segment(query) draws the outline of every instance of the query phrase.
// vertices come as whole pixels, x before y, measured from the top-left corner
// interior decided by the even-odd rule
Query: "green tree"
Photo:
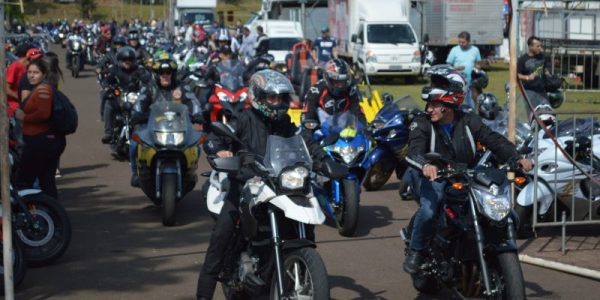
[[[97,9],[96,4],[94,0],[80,0],[80,13],[82,18],[87,18],[91,19],[93,15],[93,12]]]

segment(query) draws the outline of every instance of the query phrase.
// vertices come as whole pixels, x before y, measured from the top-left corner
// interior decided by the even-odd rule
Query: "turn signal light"
[[[462,190],[464,187],[463,183],[459,182],[456,182],[452,184],[452,188],[456,190]]]
[[[142,144],[141,138],[136,134],[134,134],[136,133],[132,134],[131,139],[135,141],[138,145],[141,144]]]
[[[115,89],[113,92],[114,95],[116,96],[120,96],[121,92],[119,89]]]
[[[514,180],[514,181],[517,185],[521,185],[525,183],[527,181],[525,177],[516,177]]]

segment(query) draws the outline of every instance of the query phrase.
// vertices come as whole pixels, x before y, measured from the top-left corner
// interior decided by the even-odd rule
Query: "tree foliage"
[[[96,4],[94,0],[80,0],[80,13],[82,18],[87,18],[91,19],[94,11],[95,11],[97,7]]]

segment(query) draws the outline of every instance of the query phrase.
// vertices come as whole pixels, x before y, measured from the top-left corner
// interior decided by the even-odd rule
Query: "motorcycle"
[[[518,258],[518,249],[515,239],[515,216],[511,209],[510,188],[505,171],[481,166],[481,161],[489,158],[489,150],[475,169],[467,169],[466,165],[446,160],[436,153],[428,153],[425,157],[439,168],[438,173],[447,184],[444,190],[445,196],[445,204],[433,222],[434,236],[424,251],[424,262],[415,274],[411,275],[414,288],[423,293],[428,294],[437,291],[442,284],[452,288],[463,297],[484,297],[490,299],[525,299],[525,291],[523,275]],[[407,228],[401,229],[401,236],[406,244],[406,256],[410,248],[410,241],[415,217],[413,216]]]
[[[364,168],[367,154],[372,145],[363,132],[364,125],[359,122],[358,117],[349,112],[340,113],[330,116],[319,108],[318,112],[321,128],[316,130],[313,135],[314,139],[320,142],[329,157],[338,162],[348,167],[349,171],[343,179],[335,179],[319,176],[313,182],[313,190],[326,214],[334,220],[340,234],[344,236],[353,236],[358,226],[360,194],[360,186],[366,172]],[[302,125],[308,129],[315,129],[316,123],[311,120],[305,120]]]
[[[366,157],[365,167],[367,171],[363,185],[367,191],[372,191],[380,189],[388,180],[395,170],[399,180],[408,166],[404,159],[408,151],[408,142],[410,117],[413,110],[418,109],[418,107],[408,95],[395,101],[388,100],[377,114],[375,118],[370,124],[369,129],[376,144]],[[384,94],[384,99],[387,98]]]
[[[115,87],[109,88],[113,92],[108,94],[112,96],[113,105],[115,105],[114,122],[111,145],[112,152],[115,157],[121,160],[126,160],[129,156],[129,148],[132,130],[131,122],[132,110],[134,105],[140,96],[139,90],[129,88]],[[110,105],[108,102],[106,105]]]
[[[209,159],[212,168],[219,172],[238,172],[242,166],[255,169],[256,176],[247,181],[241,194],[239,221],[224,256],[222,278],[221,282],[226,299],[247,299],[267,294],[273,299],[330,299],[327,271],[321,257],[315,249],[316,245],[310,238],[312,231],[307,225],[323,224],[325,218],[315,198],[310,192],[309,175],[311,171],[311,159],[305,144],[300,135],[286,138],[270,135],[267,141],[267,150],[263,160],[256,155],[245,151],[232,158],[219,158]],[[244,144],[222,123],[214,122],[211,128],[217,135],[224,136],[242,145]]]
[[[11,182],[10,188],[11,204],[13,223],[13,227],[15,231],[15,236],[19,241],[20,250],[25,259],[30,266],[41,266],[46,265],[60,258],[68,248],[71,237],[71,227],[70,220],[63,206],[53,198],[45,194],[40,189],[35,189],[15,190]],[[13,152],[9,154],[9,162],[12,168],[16,169],[16,154]],[[17,174],[13,170],[12,174]],[[14,181],[15,177],[10,180]]]
[[[217,67],[220,77],[219,83],[215,85],[214,90],[208,101],[211,107],[210,114],[210,121],[223,121],[229,118],[232,115],[244,109],[249,108],[249,104],[246,101],[248,94],[248,88],[244,86],[244,83],[242,77],[243,69],[241,63],[235,64],[219,64]]]
[[[184,104],[168,101],[158,101],[150,106],[150,114],[148,123],[145,128],[137,131],[132,135],[132,139],[138,143],[136,157],[141,189],[155,204],[161,206],[162,222],[165,226],[171,226],[175,224],[175,206],[184,196],[194,188],[197,180],[196,172],[198,160],[200,153],[199,144],[203,135],[198,131],[193,129],[188,110]]]
[[[87,64],[96,66],[96,59],[93,54],[93,50],[95,45],[95,38],[92,32],[88,32],[86,33],[86,37],[85,44],[86,42],[85,53],[85,60]]]
[[[80,36],[76,35],[68,40],[68,47],[67,51],[71,52],[71,73],[74,78],[78,78],[79,72],[83,70],[85,61],[85,45],[83,40]]]

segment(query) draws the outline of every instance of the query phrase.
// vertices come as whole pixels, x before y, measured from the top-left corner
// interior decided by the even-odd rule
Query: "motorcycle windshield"
[[[418,107],[414,100],[408,95],[399,99],[386,103],[380,110],[377,114],[379,118],[379,116],[393,116],[396,112],[401,111],[411,111],[414,109],[418,109]]]
[[[359,121],[358,117],[349,111],[332,115],[327,114],[325,111],[319,108],[318,111],[319,120],[321,124],[322,129],[329,131],[336,132],[340,132],[347,129],[356,131],[362,127]]]
[[[220,84],[229,91],[234,92],[242,88],[244,84],[243,83],[243,68],[242,64],[237,61],[231,60],[220,62],[217,68],[219,72],[220,78]]]
[[[300,163],[310,169],[312,165],[312,161],[303,139],[298,135],[287,138],[270,134],[267,141],[267,150],[264,158],[263,165],[270,171],[273,176],[278,176],[284,168],[296,165]]]
[[[148,127],[157,132],[186,132],[190,123],[188,110],[186,105],[170,101],[158,101],[150,106],[150,113]]]

